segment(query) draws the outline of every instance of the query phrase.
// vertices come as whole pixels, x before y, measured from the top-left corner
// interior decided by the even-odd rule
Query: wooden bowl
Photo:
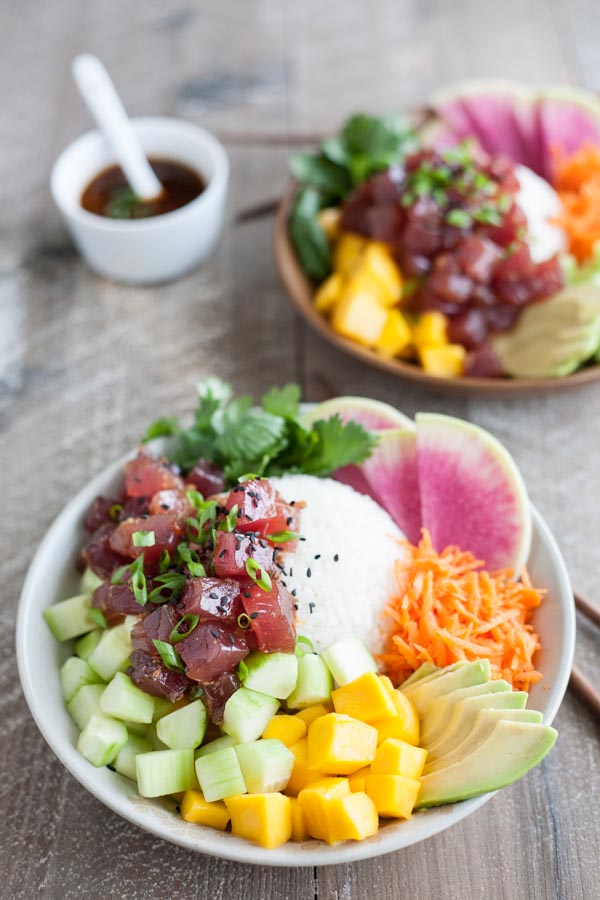
[[[403,378],[417,382],[435,390],[454,393],[473,393],[508,394],[530,392],[546,392],[563,390],[600,380],[600,364],[590,365],[568,376],[553,378],[543,378],[439,377],[428,374],[418,365],[404,360],[385,357],[377,352],[341,336],[334,331],[327,319],[318,312],[313,303],[314,285],[302,270],[288,233],[288,220],[298,187],[293,183],[285,192],[277,209],[274,234],[274,251],[277,268],[284,286],[302,317],[326,340],[338,348],[368,364]]]

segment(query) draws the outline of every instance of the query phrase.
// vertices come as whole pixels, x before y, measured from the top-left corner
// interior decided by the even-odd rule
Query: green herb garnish
[[[154,638],[153,643],[166,667],[171,670],[183,673],[185,672],[183,662],[179,654],[171,644]]]
[[[118,219],[135,219],[144,218],[153,215],[153,204],[142,200],[128,187],[119,187],[114,190],[109,201],[106,206],[104,214],[108,217]]]
[[[314,645],[312,643],[306,636],[298,635],[296,639],[295,653],[296,657],[301,657],[305,655],[315,653]]]
[[[472,223],[472,219],[471,215],[468,211],[456,208],[449,211],[446,216],[446,221],[449,225],[460,228],[468,228]]]
[[[251,626],[251,622],[250,617],[247,613],[241,613],[237,618],[237,623],[240,628],[244,630],[248,630]]]
[[[272,589],[272,582],[270,576],[258,562],[252,557],[248,557],[245,566],[247,574],[263,591],[268,592]]]
[[[269,542],[281,544],[290,542],[300,538],[300,534],[289,530],[282,530],[284,531],[275,532],[264,536]]]
[[[153,584],[158,585],[152,589],[148,596],[148,600],[152,603],[157,604],[179,599],[184,589],[186,581],[185,575],[175,572],[166,572],[165,574],[158,576],[153,579]]]
[[[174,643],[179,642],[192,633],[197,626],[200,620],[200,616],[196,614],[187,613],[179,620],[169,635],[169,642]],[[188,626],[185,631],[181,632],[179,629],[184,625]]]
[[[155,531],[150,530],[148,531],[140,530],[132,533],[132,542],[134,547],[151,547],[155,545],[156,541]]]
[[[88,612],[88,616],[99,628],[105,629],[108,627],[105,615],[101,610],[95,607],[91,607]]]

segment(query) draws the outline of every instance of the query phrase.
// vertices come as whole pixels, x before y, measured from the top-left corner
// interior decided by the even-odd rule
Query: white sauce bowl
[[[143,285],[159,283],[177,278],[205,261],[215,247],[221,231],[229,174],[229,163],[225,149],[215,137],[203,128],[177,119],[158,117],[133,118],[132,124],[147,155],[183,163],[198,173],[206,184],[205,190],[187,205],[166,214],[137,220],[110,219],[84,210],[81,205],[81,196],[86,186],[103,170],[116,162],[108,143],[99,131],[90,132],[77,139],[62,152],[52,170],[50,184],[52,195],[74,242],[86,263],[96,272],[115,281]]]

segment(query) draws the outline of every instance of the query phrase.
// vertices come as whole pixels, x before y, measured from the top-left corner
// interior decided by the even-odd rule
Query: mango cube
[[[290,747],[298,741],[306,736],[307,726],[304,721],[292,715],[276,715],[269,723],[262,736],[265,739],[274,738],[280,740],[285,746]]]
[[[296,713],[295,712],[295,717],[304,721],[308,727],[313,720],[327,714],[332,711],[330,706],[320,703],[318,704],[314,704],[303,709]]]
[[[307,830],[303,812],[297,797],[289,797],[290,801],[292,830],[291,840],[297,842],[303,842],[309,839],[310,836]]]
[[[321,227],[330,241],[334,240],[338,237],[341,215],[341,209],[338,207],[328,207],[321,210],[317,215],[318,222]]]
[[[431,375],[438,377],[455,377],[463,374],[466,356],[466,351],[465,347],[459,344],[447,344],[446,346],[440,347],[424,347],[420,349],[419,354],[424,371]]]
[[[377,349],[386,356],[393,357],[397,356],[405,351],[412,344],[412,332],[409,324],[404,315],[398,309],[391,309],[388,312],[385,324],[377,344]]]
[[[402,296],[402,277],[398,267],[392,258],[389,250],[384,244],[372,241],[368,243],[364,252],[363,265],[379,282],[385,294],[385,305],[389,306],[398,303]]]
[[[427,311],[420,315],[413,329],[413,341],[419,351],[426,347],[441,347],[448,344],[447,331],[447,318],[440,311]]]
[[[377,728],[378,734],[378,745],[388,738],[396,738],[418,746],[420,737],[420,727],[418,715],[414,706],[404,693],[394,689],[390,680],[385,676],[379,676],[382,683],[389,690],[395,705],[397,714],[395,717],[373,722],[373,726]]]
[[[304,789],[298,794],[298,799],[304,818],[306,829],[311,837],[327,841],[332,830],[331,807],[331,801],[350,794],[350,790],[348,780],[344,778],[325,778]]]
[[[224,802],[220,801],[207,802],[200,790],[187,790],[180,801],[180,811],[184,820],[198,824],[205,825],[221,830],[225,829],[230,819],[230,815]]]
[[[226,806],[231,817],[232,833],[255,842],[261,846],[270,849],[274,848],[290,840],[292,833],[292,816],[290,798],[278,792],[259,794],[240,794],[229,797],[226,801]]]
[[[427,751],[399,739],[387,738],[377,749],[371,768],[371,774],[386,774],[401,775],[409,778],[418,779],[423,771],[427,755]]]
[[[307,757],[309,768],[326,774],[337,775],[351,774],[371,762],[375,754],[377,743],[377,730],[365,723],[347,715],[331,713],[317,719],[309,726],[307,741]]]
[[[356,772],[348,776],[349,785],[352,792],[361,792],[366,790],[366,778],[369,773],[370,775],[371,769],[369,765],[360,769]]]
[[[346,277],[344,289],[344,293],[353,294],[366,293],[371,295],[377,299],[380,304],[387,307],[391,305],[389,295],[379,279],[361,262],[356,268],[352,274]]]
[[[410,819],[420,788],[421,781],[403,776],[387,774],[370,774],[366,781],[366,792],[373,801],[380,816]]]
[[[338,273],[334,273],[322,282],[315,293],[314,300],[315,306],[320,312],[327,313],[331,311],[341,296],[343,285],[343,277]]]
[[[287,785],[285,789],[285,793],[294,796],[298,794],[302,790],[322,778],[322,773],[310,769],[308,765],[307,744],[307,739],[303,738],[298,741],[289,748],[295,757],[292,772]]]
[[[351,273],[362,258],[365,247],[367,243],[366,239],[354,234],[348,233],[342,233],[334,250],[333,267],[335,271],[343,275],[347,275]]]
[[[377,674],[373,672],[367,672],[345,685],[334,690],[331,694],[335,712],[348,715],[361,721],[369,723],[396,715],[396,707],[392,696]]]
[[[338,797],[329,801],[328,818],[330,829],[326,840],[331,844],[346,840],[362,840],[378,832],[379,821],[376,807],[372,799],[364,792],[356,792],[342,797]]]
[[[364,290],[357,293],[351,293],[346,289],[334,309],[332,319],[333,328],[341,335],[366,346],[373,347],[378,343],[384,328],[387,317],[387,311],[378,298],[372,292]]]

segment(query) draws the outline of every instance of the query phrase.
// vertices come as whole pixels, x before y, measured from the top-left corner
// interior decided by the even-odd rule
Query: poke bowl
[[[224,825],[210,827],[192,816],[185,820],[180,813],[185,801],[181,796],[141,796],[136,787],[135,774],[126,777],[113,767],[97,760],[91,765],[89,749],[78,740],[79,729],[71,716],[78,715],[65,705],[65,687],[72,675],[65,674],[73,649],[69,642],[56,642],[56,621],[48,628],[51,621],[48,609],[79,593],[80,573],[76,572],[75,563],[90,537],[84,526],[96,498],[117,496],[123,484],[123,465],[130,465],[141,457],[130,452],[99,474],[69,502],[48,531],[35,556],[28,573],[20,601],[17,626],[17,657],[21,682],[31,712],[46,741],[62,763],[81,784],[109,808],[130,822],[162,838],[194,851],[249,864],[288,866],[307,866],[335,864],[359,860],[399,850],[444,830],[472,813],[493,796],[489,786],[487,791],[457,802],[446,803],[438,798],[442,805],[422,809],[410,816],[410,811],[400,819],[387,816],[381,819],[376,830],[362,839],[327,842],[309,837],[260,846],[248,839],[243,829],[224,830]],[[540,724],[519,727],[542,729],[546,737],[552,733],[543,755],[554,741],[555,733],[549,727],[555,716],[567,686],[573,656],[575,629],[572,593],[564,562],[554,539],[538,511],[531,507],[525,495],[522,500],[527,503],[528,527],[523,534],[527,546],[526,557],[528,577],[536,588],[544,592],[543,602],[535,608],[527,629],[536,639],[535,671],[524,671],[521,682],[514,680],[515,690],[531,678],[528,703],[530,720]],[[301,596],[314,596],[318,606],[319,594],[310,595],[306,586],[319,579],[320,554],[311,554],[315,547],[329,547],[321,533],[317,545],[309,535],[306,547],[298,551],[298,566],[302,553],[310,553],[312,572],[303,570],[294,583],[305,586],[294,595],[303,610]],[[320,652],[324,643],[332,643],[352,632],[353,625],[341,621],[330,617],[334,634],[328,634],[329,624],[323,625],[323,615],[316,626],[304,628],[297,624],[298,632],[309,634]],[[277,489],[289,493],[295,483],[299,485],[298,498],[314,489],[313,476],[292,474],[280,476]],[[324,488],[331,487],[335,496],[346,497],[352,493],[351,503],[358,502],[355,491],[348,486],[350,468],[346,468],[341,482],[323,478]],[[159,439],[150,445],[153,455],[170,455],[172,439]],[[365,401],[366,407],[359,405],[371,418],[371,427],[376,426],[372,416],[380,414],[384,405]],[[305,406],[301,411],[305,419],[330,413]],[[338,700],[346,689],[342,677],[336,674]],[[175,753],[159,742],[161,751],[140,754],[144,756],[157,758],[160,752]],[[476,667],[481,664],[462,661],[448,669]],[[336,660],[324,650],[321,656],[329,660],[333,672],[337,672]],[[303,652],[318,660],[314,646],[304,646]],[[325,716],[346,720],[351,717],[323,710]],[[115,678],[128,679],[122,672],[133,670],[123,665]],[[294,715],[277,715],[274,720],[293,719]],[[175,644],[188,662],[183,643]],[[124,626],[118,625],[103,632],[104,636]],[[370,672],[367,677],[379,680],[383,677]],[[369,497],[359,497],[361,503],[372,502]],[[220,740],[228,739],[228,732],[222,731]],[[290,695],[286,706],[295,708]],[[286,562],[288,580],[292,567]],[[335,562],[337,566],[344,563],[343,556]],[[401,419],[401,413],[396,413],[396,426]],[[337,712],[336,690],[332,694]],[[307,519],[308,533],[314,527]],[[343,778],[329,779],[324,780],[342,782]],[[348,608],[348,618],[352,619],[352,609]],[[326,515],[319,509],[319,519]],[[393,440],[394,428],[388,433]],[[282,794],[276,795],[288,804]],[[299,478],[309,482],[293,482]],[[364,419],[359,407],[358,417]],[[201,787],[206,787],[199,775]],[[187,794],[200,793],[194,789]],[[535,763],[530,759],[527,768]]]
[[[335,137],[323,139],[316,153],[298,153],[291,159],[292,183],[281,200],[275,224],[274,249],[280,277],[297,310],[320,335],[340,349],[373,366],[442,390],[506,392],[560,390],[599,379],[600,335],[599,218],[594,206],[600,180],[600,103],[596,96],[575,88],[528,89],[511,83],[460,84],[432,97],[428,106],[407,116],[352,115]]]

